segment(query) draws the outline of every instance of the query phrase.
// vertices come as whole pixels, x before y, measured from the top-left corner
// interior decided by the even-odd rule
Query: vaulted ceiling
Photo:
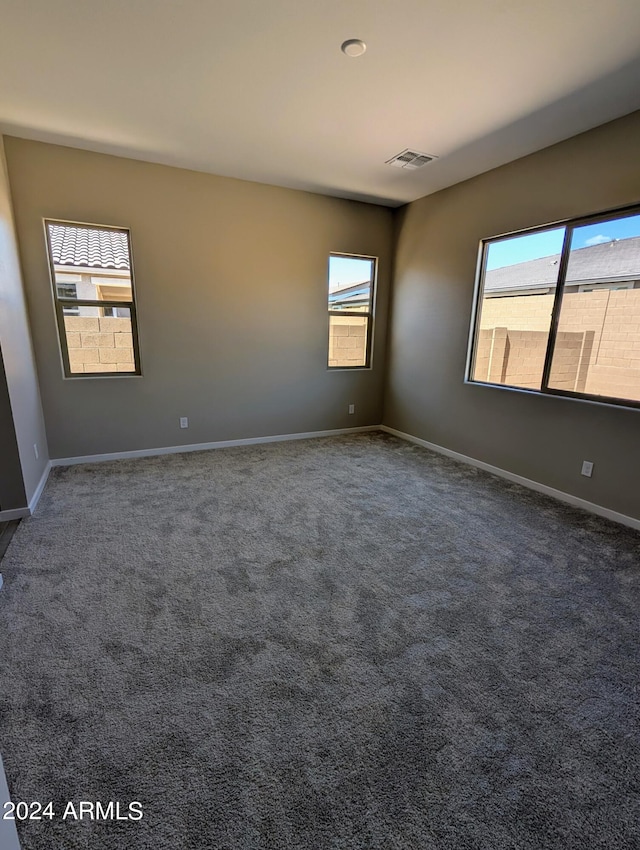
[[[0,0],[0,129],[6,133],[246,179],[397,206],[640,108],[640,2],[633,0],[534,0],[313,0]],[[386,161],[407,147],[439,158],[416,172],[389,166]],[[342,41],[358,37],[368,45],[365,55],[351,59],[340,51]]]

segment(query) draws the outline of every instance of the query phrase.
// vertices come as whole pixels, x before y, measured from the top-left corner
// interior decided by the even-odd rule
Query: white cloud
[[[609,242],[613,241],[612,237],[606,236],[600,234],[585,240],[585,246],[591,246],[595,245]]]

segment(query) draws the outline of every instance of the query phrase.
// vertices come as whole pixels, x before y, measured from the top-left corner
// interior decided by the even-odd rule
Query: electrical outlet
[[[180,417],[180,427],[181,429],[185,429],[189,427],[188,421],[188,417]]]
[[[349,404],[348,409],[348,413],[350,414],[354,414],[355,412],[355,404]]]
[[[36,460],[37,459],[39,458],[39,453],[37,444],[33,444],[33,448]]]
[[[584,460],[582,466],[581,473],[583,476],[590,477],[592,476],[594,466],[593,462],[588,461]]]

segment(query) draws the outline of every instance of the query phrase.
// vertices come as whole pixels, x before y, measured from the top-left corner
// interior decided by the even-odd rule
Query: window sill
[[[553,398],[595,405],[600,407],[604,406],[610,409],[620,409],[637,412],[640,410],[640,402],[607,400],[587,396],[570,394],[560,391],[545,391],[485,382],[476,381],[465,378],[464,384],[477,387],[484,387],[533,396],[549,398]]]

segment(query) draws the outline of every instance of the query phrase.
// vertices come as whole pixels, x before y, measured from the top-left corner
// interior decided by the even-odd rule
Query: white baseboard
[[[27,507],[20,508],[0,511],[0,522],[6,522],[30,516],[30,509]]]
[[[27,517],[33,514],[46,484],[52,465],[51,461],[48,461],[40,480],[27,506],[15,509],[0,511],[0,522],[10,521]]]
[[[51,459],[50,464],[55,467],[115,460],[137,458],[207,450],[250,445],[333,436],[378,430],[382,427],[378,425],[365,426],[290,434],[231,440],[156,448],[82,456]]]
[[[379,429],[399,438],[416,444],[464,463],[481,469],[535,491],[549,496],[573,506],[640,531],[640,520],[617,512],[575,496],[484,462],[387,426],[383,424]]]
[[[29,513],[33,514],[41,496],[48,479],[49,474],[52,467],[51,461],[48,461],[40,480],[29,502]]]

